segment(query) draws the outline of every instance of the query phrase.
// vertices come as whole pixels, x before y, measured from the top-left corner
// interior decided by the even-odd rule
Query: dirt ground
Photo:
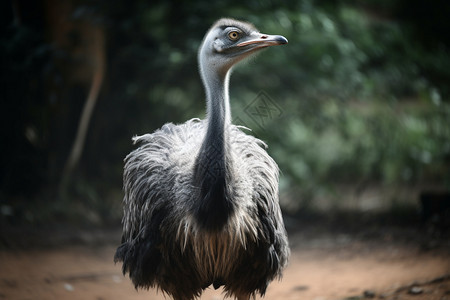
[[[450,300],[450,255],[447,238],[435,239],[424,238],[426,231],[413,228],[388,228],[377,226],[362,230],[327,228],[315,229],[314,224],[295,230],[291,230],[289,235],[292,251],[290,262],[281,282],[274,282],[269,286],[265,299],[281,300],[288,299],[325,300],[338,299],[380,299],[403,300],[414,299],[437,300]],[[121,274],[121,266],[113,264],[113,257],[116,245],[112,242],[121,235],[118,230],[105,232],[101,230],[93,232],[83,232],[80,238],[67,240],[48,246],[31,247],[15,246],[11,244],[0,251],[0,299],[15,299],[19,300],[34,299],[82,299],[103,300],[126,299],[132,300],[147,299],[165,299],[163,295],[153,290],[135,290],[129,279]],[[204,292],[201,299],[222,299],[221,291],[210,288]]]

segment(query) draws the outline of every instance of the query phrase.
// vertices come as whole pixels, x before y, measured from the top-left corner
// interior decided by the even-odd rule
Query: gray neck
[[[232,163],[228,154],[228,145],[229,141],[228,132],[228,128],[231,123],[228,92],[229,72],[223,74],[209,73],[202,72],[202,78],[206,89],[207,105],[207,130],[198,155],[195,166],[194,183],[199,190],[199,195],[200,201],[193,205],[197,219],[206,229],[213,230],[218,230],[224,226],[234,209],[232,198],[232,191],[230,183],[232,181],[230,169]]]
[[[207,125],[208,125],[206,137],[204,143],[211,143],[218,146],[223,145],[227,140],[226,134],[227,128],[231,123],[231,116],[228,92],[229,80],[229,71],[223,75],[221,74],[204,74],[204,79],[203,77],[206,92],[207,104]]]

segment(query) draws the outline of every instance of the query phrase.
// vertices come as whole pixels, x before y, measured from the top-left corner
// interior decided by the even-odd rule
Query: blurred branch
[[[91,58],[94,64],[93,67],[93,76],[90,90],[82,111],[75,139],[68,158],[64,167],[62,179],[60,185],[60,191],[64,191],[75,167],[77,166],[84,148],[87,132],[92,115],[103,81],[105,69],[105,52],[104,31],[99,27],[94,27],[89,29],[91,32]]]

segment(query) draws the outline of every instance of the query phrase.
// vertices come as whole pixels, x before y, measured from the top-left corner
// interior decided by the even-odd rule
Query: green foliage
[[[399,184],[429,181],[437,183],[447,178],[448,167],[444,164],[450,149],[450,128],[445,125],[450,116],[450,106],[444,103],[439,107],[430,107],[424,111],[422,106],[409,107],[403,103],[391,106],[369,103],[349,103],[345,110],[339,110],[335,101],[329,101],[322,106],[321,116],[327,119],[328,126],[319,131],[299,119],[286,121],[285,134],[280,140],[271,143],[271,149],[281,165],[284,172],[294,178],[294,182],[314,182],[319,185],[334,182],[358,182],[362,180],[375,180],[390,184]]]
[[[264,33],[285,35],[289,41],[288,45],[267,49],[257,57],[236,68],[231,79],[231,99],[234,119],[241,124],[250,127],[256,135],[268,143],[270,153],[279,164],[283,174],[281,185],[282,190],[298,189],[304,197],[333,192],[338,184],[366,181],[392,185],[416,184],[429,182],[449,186],[450,131],[450,106],[448,84],[450,80],[449,43],[440,40],[436,27],[447,28],[450,23],[439,11],[447,11],[448,5],[441,1],[435,19],[427,17],[425,29],[413,23],[414,8],[404,1],[324,1],[302,0],[280,4],[274,1],[178,1],[76,1],[74,16],[103,24],[107,38],[107,68],[106,79],[92,123],[79,174],[77,196],[91,203],[100,203],[112,186],[120,188],[123,158],[132,148],[130,139],[133,135],[151,132],[167,122],[183,123],[186,119],[204,116],[204,96],[197,68],[197,49],[207,29],[218,18],[228,16],[253,22]],[[48,159],[57,151],[65,151],[70,148],[73,132],[67,129],[76,126],[84,95],[76,98],[77,108],[70,110],[70,126],[64,127],[66,138],[56,151],[51,145],[32,144],[34,134],[45,144],[46,137],[52,135],[54,125],[52,92],[44,89],[50,79],[42,75],[53,67],[48,56],[65,55],[44,43],[45,29],[43,25],[34,36],[31,32],[32,25],[12,26],[1,41],[1,52],[4,57],[3,83],[22,82],[25,88],[8,89],[8,110],[4,110],[2,134],[12,138],[20,136],[19,155],[40,158],[19,168],[28,169],[41,182],[54,183],[42,169],[57,169],[64,161]],[[279,108],[282,113],[259,123],[250,117],[247,110],[262,90]],[[7,194],[8,176],[2,174],[2,194]],[[13,121],[24,105],[29,108],[17,122]],[[63,87],[65,80],[60,77],[51,79]],[[102,216],[108,206],[102,203]],[[15,124],[9,133],[7,124]],[[430,39],[416,38],[416,33]],[[11,166],[6,158],[2,165]],[[111,199],[112,208],[118,199]],[[7,151],[8,157],[15,154]]]

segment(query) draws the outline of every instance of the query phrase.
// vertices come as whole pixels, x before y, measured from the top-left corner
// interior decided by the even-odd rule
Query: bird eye
[[[239,32],[235,31],[232,31],[228,33],[228,35],[229,39],[235,41],[233,40],[237,40],[239,37]]]

